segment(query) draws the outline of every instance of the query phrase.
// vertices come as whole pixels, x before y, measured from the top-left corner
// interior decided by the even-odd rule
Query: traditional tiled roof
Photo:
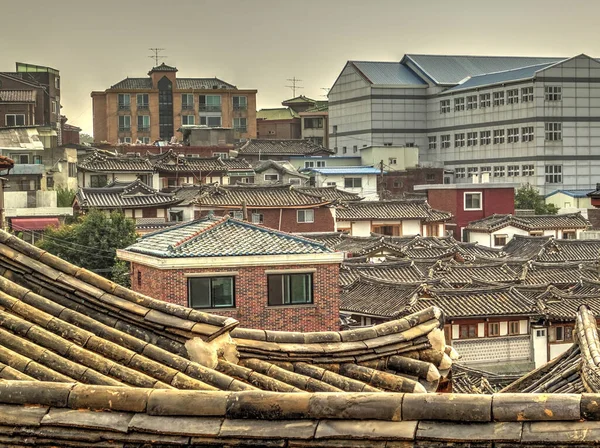
[[[454,393],[467,394],[493,394],[498,392],[519,378],[519,375],[503,375],[485,371],[464,365],[465,364],[453,363],[452,385]]]
[[[171,192],[181,201],[179,204],[181,206],[188,206],[194,203],[196,197],[203,187],[199,185],[192,186],[183,186],[179,187]]]
[[[36,100],[36,90],[0,90],[0,102],[18,102],[16,103],[30,102],[34,103]]]
[[[349,204],[344,208],[337,209],[336,220],[341,221],[372,220],[393,219],[391,220],[410,219],[421,219],[430,222],[447,221],[453,216],[447,212],[442,212],[434,209],[424,200],[394,200],[392,201],[368,201]]]
[[[162,258],[209,257],[262,255],[313,254],[332,252],[324,246],[314,241],[264,227],[252,224],[225,216],[221,218],[206,218],[189,222],[141,237],[137,242],[127,248],[126,251],[144,254]]]
[[[303,140],[299,139],[295,140],[271,139],[251,139],[238,148],[238,153],[242,156],[247,154],[258,155],[266,157],[273,156],[309,155],[320,153],[333,153],[332,151],[322,146],[316,144],[308,140]]]
[[[241,209],[244,201],[247,207],[262,208],[274,207],[277,208],[311,208],[331,204],[331,201],[314,194],[310,194],[291,185],[265,185],[240,184],[227,186],[211,185],[203,188],[197,197],[197,205],[208,207],[237,208]]]
[[[600,240],[558,240],[552,239],[544,246],[536,261],[545,262],[585,261],[597,261],[600,253]]]
[[[95,151],[78,164],[78,169],[85,171],[100,172],[153,172],[154,168],[152,164],[147,158],[137,157],[111,156]]]
[[[343,238],[348,234],[341,232],[307,232],[305,233],[298,233],[297,235],[316,241],[326,246],[331,249],[333,249],[342,242]]]
[[[544,246],[552,237],[550,236],[528,236],[514,235],[503,249],[509,256],[528,259],[536,257],[542,250]]]
[[[531,231],[537,230],[556,229],[584,229],[590,226],[590,222],[579,213],[573,214],[542,215],[526,216],[519,216],[495,214],[479,220],[470,222],[465,230],[474,231],[493,232],[508,226],[511,226]]]
[[[586,277],[590,278],[596,274],[580,264],[576,262],[572,263],[567,262],[563,263],[554,263],[550,264],[533,262],[529,262],[524,265],[522,276],[522,283],[526,285],[546,285],[551,284],[561,286],[571,286],[580,282],[582,278]]]
[[[178,71],[176,67],[166,65],[164,62],[159,65],[152,68],[149,72],[149,74],[153,72],[176,72]]]
[[[204,174],[215,172],[226,172],[238,170],[253,172],[252,166],[243,159],[223,159],[219,157],[204,158],[194,157],[184,157],[176,154],[172,149],[162,154],[148,156],[151,163],[156,171],[169,173],[174,172]]]
[[[388,261],[381,263],[343,263],[341,267],[340,278],[342,285],[348,284],[350,280],[354,281],[360,277],[376,279],[399,283],[408,283],[413,284],[425,282],[427,279],[426,275],[410,260],[401,260],[399,261]]]
[[[94,208],[101,209],[118,209],[133,208],[156,207],[166,207],[179,203],[179,199],[171,193],[163,193],[153,189],[138,179],[130,183],[114,182],[105,187],[97,188],[80,188],[76,194],[75,201],[79,207],[85,210]]]
[[[475,281],[488,281],[502,283],[517,283],[520,281],[522,274],[521,270],[516,270],[502,262],[492,264],[476,265],[465,265],[461,264],[451,265],[446,265],[434,272],[434,278],[442,279],[453,285],[462,285],[472,283]]]
[[[312,194],[317,195],[331,201],[353,202],[358,201],[362,199],[358,194],[352,193],[342,190],[341,190],[334,186],[327,186],[323,187],[297,187],[298,190]]]

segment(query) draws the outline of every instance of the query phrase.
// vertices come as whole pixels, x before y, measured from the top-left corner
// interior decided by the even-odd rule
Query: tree
[[[71,207],[76,193],[75,191],[70,189],[61,187],[56,187],[57,201],[57,207]]]
[[[515,197],[515,209],[525,209],[534,210],[536,215],[540,215],[557,214],[559,209],[553,204],[546,204],[543,196],[539,194],[538,190],[529,184],[527,184],[517,189]]]
[[[79,139],[81,144],[93,144],[94,142],[94,137],[91,136],[91,135],[84,133],[80,133]]]
[[[115,267],[118,262],[116,258],[116,249],[122,249],[136,242],[135,222],[119,212],[112,212],[109,216],[99,210],[92,210],[87,214],[79,217],[76,223],[62,226],[57,229],[47,229],[43,240],[38,243],[39,247],[73,264],[95,272],[120,284],[124,283],[122,265]]]

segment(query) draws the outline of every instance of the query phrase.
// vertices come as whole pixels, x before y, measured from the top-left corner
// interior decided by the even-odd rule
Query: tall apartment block
[[[600,62],[583,54],[568,58],[471,56],[405,55],[400,62],[370,62],[348,61],[329,93],[329,130],[330,146],[340,154],[346,149],[370,146],[418,146],[421,165],[440,165],[454,174],[454,183],[471,182],[471,177],[489,172],[492,182],[530,183],[546,194],[559,189],[590,189],[600,181]]]
[[[92,92],[94,138],[96,142],[106,141],[113,144],[124,143],[151,143],[157,140],[170,140],[174,135],[181,141],[182,135],[178,130],[183,125],[204,125],[210,127],[218,127],[233,128],[235,137],[241,140],[256,137],[256,90],[243,90],[217,78],[177,78],[177,69],[163,63],[149,71],[147,78],[127,78],[105,90]]]

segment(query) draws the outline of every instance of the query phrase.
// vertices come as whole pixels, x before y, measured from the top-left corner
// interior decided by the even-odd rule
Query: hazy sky
[[[29,0],[25,3],[0,0],[0,71],[12,71],[16,61],[50,66],[60,70],[63,112],[72,124],[92,133],[91,91],[105,89],[126,77],[144,77],[153,64],[148,47],[164,47],[165,63],[177,66],[181,77],[218,77],[239,87],[258,89],[258,108],[279,106],[281,101],[293,95],[286,79],[294,76],[302,80],[300,94],[323,100],[324,87],[330,87],[347,60],[399,60],[406,53],[554,56],[571,56],[582,53],[600,58],[600,35],[598,29],[600,2],[592,0],[428,0],[303,0],[294,2],[282,0],[179,0],[175,1],[139,0]]]

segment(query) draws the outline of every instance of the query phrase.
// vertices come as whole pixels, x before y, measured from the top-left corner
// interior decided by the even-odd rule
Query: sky
[[[180,77],[217,77],[240,88],[257,89],[257,108],[276,107],[292,95],[288,79],[295,77],[301,80],[297,93],[322,100],[348,60],[399,61],[405,53],[542,56],[572,56],[583,53],[600,58],[600,43],[597,20],[600,15],[600,2],[589,0],[502,0],[304,0],[295,2],[282,0],[179,0],[175,2],[152,0],[57,0],[29,0],[25,4],[0,0],[0,71],[14,71],[16,61],[49,66],[61,71],[62,113],[87,133],[92,134],[91,90],[104,90],[126,77],[144,77],[155,62],[149,58],[151,47],[163,48],[164,63],[176,66]]]

